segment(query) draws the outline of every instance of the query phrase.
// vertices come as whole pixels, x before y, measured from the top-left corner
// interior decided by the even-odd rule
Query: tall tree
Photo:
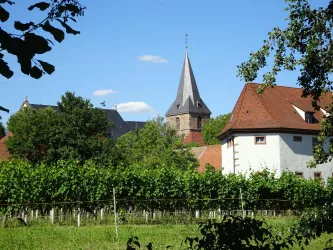
[[[189,148],[184,145],[181,140],[172,129],[167,126],[161,117],[160,117],[146,123],[144,128],[141,129],[134,133],[130,132],[117,139],[116,146],[118,154],[118,162],[126,166],[139,163],[144,165],[149,168],[155,168],[163,165],[168,166],[175,166],[180,168],[197,167],[197,161],[189,150]]]
[[[202,133],[203,139],[205,144],[209,145],[213,145],[221,143],[219,142],[221,141],[217,139],[217,134],[221,132],[228,120],[230,116],[230,113],[227,114],[221,115],[220,115],[215,118],[211,118],[208,122],[204,123],[202,127]]]
[[[23,108],[11,117],[8,122],[8,128],[14,135],[10,137],[6,143],[10,154],[15,158],[25,159],[31,162],[55,162],[61,159],[72,159],[77,160],[82,163],[88,160],[102,160],[105,155],[105,150],[109,150],[113,140],[108,138],[109,131],[112,126],[110,121],[101,109],[94,108],[90,101],[76,96],[72,93],[68,92],[62,98],[61,102],[58,103],[58,111],[51,108],[39,109],[34,109],[29,107]]]
[[[0,29],[0,42],[1,46],[0,55],[0,74],[8,79],[12,77],[14,73],[4,58],[5,52],[16,57],[21,68],[21,72],[33,78],[39,79],[44,73],[51,74],[55,71],[55,67],[49,63],[38,59],[35,55],[43,54],[49,52],[54,44],[50,39],[47,39],[41,35],[51,34],[56,42],[62,42],[65,37],[65,33],[76,35],[80,33],[69,26],[69,22],[76,22],[77,17],[84,15],[85,7],[81,5],[79,0],[46,0],[42,2],[38,2],[30,6],[27,4],[27,11],[44,11],[46,15],[40,20],[34,20],[24,23],[19,20],[11,20],[11,11],[15,11],[15,2],[10,0],[0,0],[0,22],[12,22],[15,32],[10,29],[5,30],[3,26]],[[0,111],[8,112],[8,109],[0,106]],[[63,29],[59,29],[55,24]]]
[[[285,10],[289,12],[288,25],[284,30],[276,27],[268,34],[268,38],[263,42],[263,46],[257,52],[251,52],[249,60],[238,66],[238,76],[247,81],[253,81],[258,75],[259,70],[268,66],[267,59],[272,56],[274,58],[271,70],[263,74],[263,85],[259,92],[263,92],[266,87],[274,87],[276,80],[276,75],[283,70],[292,71],[299,70],[300,72],[297,82],[303,89],[303,97],[311,96],[313,107],[319,109],[318,102],[321,96],[327,92],[333,90],[332,74],[333,70],[333,46],[332,39],[333,17],[333,1],[329,1],[327,6],[316,8],[312,8],[307,0],[286,0],[287,8]],[[319,143],[314,149],[314,161],[309,165],[313,166],[317,164],[332,160],[333,152],[333,145],[332,141],[333,131],[333,116],[327,116],[322,123],[322,131],[318,139]],[[328,139],[331,139],[329,150],[325,151],[322,144]],[[329,113],[333,114],[333,104],[329,108]]]

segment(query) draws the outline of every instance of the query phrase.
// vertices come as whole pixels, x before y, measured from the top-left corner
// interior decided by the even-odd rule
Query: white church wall
[[[302,173],[304,178],[309,178],[314,179],[314,172],[320,172],[323,179],[325,180],[330,177],[332,177],[333,169],[333,162],[318,165],[316,168],[307,168],[307,162],[313,159],[312,146],[313,148],[312,139],[317,137],[313,135],[282,134],[280,134],[280,148],[281,170],[284,171],[289,170],[293,172],[297,172]],[[294,136],[301,136],[303,141],[294,141]],[[328,143],[325,144],[326,148],[328,147]]]

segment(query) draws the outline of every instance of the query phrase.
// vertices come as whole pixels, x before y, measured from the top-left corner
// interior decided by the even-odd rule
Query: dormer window
[[[201,102],[200,104],[198,100],[197,103],[197,107],[200,108],[202,107]]]
[[[177,109],[181,108],[180,107],[180,104],[177,104]]]
[[[305,112],[305,121],[310,124],[313,124],[314,122],[313,112]]]

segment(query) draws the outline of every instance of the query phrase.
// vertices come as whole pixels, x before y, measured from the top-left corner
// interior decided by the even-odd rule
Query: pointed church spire
[[[165,116],[168,116],[189,113],[194,113],[206,115],[212,114],[208,108],[202,100],[199,93],[198,89],[193,72],[190,62],[187,50],[186,50],[184,62],[181,76],[180,80],[176,99],[169,109]]]

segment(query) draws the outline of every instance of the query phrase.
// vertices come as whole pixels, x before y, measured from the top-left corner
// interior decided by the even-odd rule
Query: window
[[[310,124],[313,124],[314,123],[313,112],[305,112],[305,121]]]
[[[314,146],[318,145],[318,141],[317,137],[313,137],[312,140],[312,146]]]
[[[255,144],[266,144],[266,136],[255,136]]]
[[[231,138],[227,140],[227,148],[234,146],[233,145],[233,138]]]
[[[197,128],[200,129],[201,129],[202,123],[202,118],[200,117],[198,117],[197,122]]]
[[[201,102],[200,104],[198,100],[197,103],[197,107],[200,108],[202,107]]]
[[[180,128],[180,120],[178,116],[176,119],[176,127],[178,131]]]
[[[177,109],[181,108],[180,107],[180,104],[177,104]]]
[[[294,136],[293,139],[293,141],[300,142],[302,142],[302,136]]]
[[[295,175],[301,178],[303,178],[303,172],[295,172]]]
[[[321,172],[315,172],[314,175],[314,180],[321,180]]]

